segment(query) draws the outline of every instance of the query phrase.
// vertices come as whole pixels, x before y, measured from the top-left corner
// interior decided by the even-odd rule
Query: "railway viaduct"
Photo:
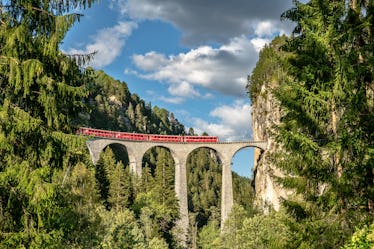
[[[96,164],[100,157],[100,153],[108,146],[112,144],[118,144],[125,147],[128,154],[130,170],[140,176],[142,172],[142,158],[147,151],[153,147],[163,147],[169,149],[174,160],[175,166],[175,187],[176,195],[179,201],[180,220],[178,225],[182,231],[181,236],[185,237],[189,225],[188,214],[187,183],[186,164],[188,156],[193,150],[200,148],[210,148],[216,151],[222,166],[221,219],[221,225],[226,220],[233,205],[232,173],[231,171],[232,159],[236,152],[243,148],[250,147],[260,148],[263,152],[266,149],[267,143],[263,141],[251,141],[229,142],[207,143],[189,143],[161,142],[139,141],[120,140],[104,138],[94,138],[86,141],[93,163]]]

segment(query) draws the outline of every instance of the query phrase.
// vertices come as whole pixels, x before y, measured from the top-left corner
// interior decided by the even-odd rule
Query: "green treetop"
[[[295,2],[295,7],[284,13],[282,17],[294,21],[296,25],[293,36],[286,41],[285,50],[291,54],[287,61],[289,65],[287,69],[288,76],[274,92],[280,102],[283,115],[277,131],[277,140],[283,145],[284,151],[276,159],[277,165],[289,176],[278,180],[286,187],[294,189],[297,197],[283,202],[296,220],[292,226],[299,234],[292,243],[295,248],[335,248],[343,242],[342,238],[351,233],[355,225],[367,219],[372,219],[374,190],[372,186],[374,177],[372,166],[374,162],[373,129],[374,118],[373,107],[373,36],[372,29],[373,1],[344,1],[340,0],[328,1],[311,0],[307,3]],[[320,231],[324,231],[322,237]]]
[[[71,131],[71,125],[82,107],[82,98],[86,95],[85,84],[87,77],[75,62],[88,57],[81,56],[69,57],[60,51],[59,46],[69,28],[79,19],[81,15],[70,13],[79,8],[89,7],[93,1],[88,0],[58,1],[1,0],[0,5],[0,154],[0,215],[1,247],[12,248],[20,247],[35,248],[59,247],[67,237],[67,229],[74,229],[74,224],[66,225],[67,220],[59,220],[67,215],[68,205],[62,201],[61,181],[55,180],[54,176],[63,168],[83,159],[79,156],[80,150],[75,150],[73,146],[75,140],[62,133]]]

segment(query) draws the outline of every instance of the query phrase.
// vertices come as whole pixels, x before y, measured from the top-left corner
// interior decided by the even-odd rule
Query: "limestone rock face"
[[[285,197],[290,193],[277,184],[273,176],[282,176],[282,172],[274,166],[274,164],[270,159],[270,155],[275,152],[280,150],[281,146],[275,142],[274,137],[272,134],[274,130],[274,126],[278,125],[281,117],[281,112],[279,104],[271,92],[271,84],[263,84],[259,93],[255,100],[252,100],[252,127],[254,140],[260,140],[267,141],[267,149],[263,152],[259,149],[255,149],[254,158],[255,161],[254,166],[254,186],[256,194],[256,204],[266,212],[271,207],[276,210],[279,210],[280,206],[280,197]]]

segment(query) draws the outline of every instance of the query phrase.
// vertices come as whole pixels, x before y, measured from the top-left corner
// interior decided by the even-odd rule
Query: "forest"
[[[311,0],[306,3],[294,1],[294,7],[280,15],[282,19],[294,21],[295,29],[291,35],[277,37],[260,52],[260,57],[255,69],[250,74],[247,89],[251,100],[258,99],[261,87],[271,82],[271,92],[279,103],[282,113],[281,121],[272,135],[281,146],[280,150],[272,155],[272,160],[285,174],[275,180],[285,188],[292,189],[293,193],[289,198],[281,200],[282,206],[280,210],[265,213],[254,204],[255,197],[251,179],[241,177],[233,173],[234,207],[224,226],[220,222],[221,165],[215,151],[205,148],[196,150],[188,157],[187,168],[189,223],[188,241],[180,241],[177,228],[178,204],[174,189],[174,163],[169,150],[159,147],[149,150],[143,158],[143,172],[140,178],[129,171],[127,155],[120,146],[108,146],[97,164],[93,166],[85,144],[86,137],[74,135],[78,126],[113,130],[174,135],[195,133],[191,127],[188,132],[172,113],[143,100],[138,95],[130,92],[125,82],[117,81],[105,73],[83,66],[96,54],[74,55],[65,54],[58,48],[72,25],[79,25],[80,15],[74,11],[90,7],[95,1],[87,0],[53,1],[5,0],[0,2],[0,248],[207,248],[339,248],[343,249],[374,248],[374,56],[374,0],[329,1]]]

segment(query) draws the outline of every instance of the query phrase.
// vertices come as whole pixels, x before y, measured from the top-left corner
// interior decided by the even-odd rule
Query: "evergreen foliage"
[[[222,171],[219,159],[214,150],[207,148],[199,148],[191,153],[187,160],[187,172],[188,204],[190,227],[190,235],[189,248],[216,248],[221,242],[219,236],[220,230],[219,226],[221,219],[221,198],[222,176]],[[250,179],[240,176],[233,172],[233,182],[234,202],[244,207],[247,216],[252,215],[256,212],[253,207],[254,193]]]
[[[270,44],[266,44],[264,48],[260,51],[259,55],[259,59],[256,65],[251,74],[248,78],[248,83],[246,87],[247,91],[252,102],[255,102],[260,92],[263,87],[270,90],[277,86],[279,82],[283,81],[287,77],[286,69],[287,63],[285,59],[290,55],[280,49],[284,45],[286,38],[285,36],[273,38]]]
[[[57,48],[68,30],[81,15],[71,13],[76,9],[90,5],[92,1],[2,1],[0,7],[0,155],[0,200],[0,248],[168,248],[170,244],[176,249],[170,229],[178,216],[178,211],[173,182],[172,168],[168,169],[171,160],[163,153],[151,178],[145,192],[141,192],[136,177],[130,175],[128,168],[121,164],[110,149],[106,150],[95,171],[91,165],[83,138],[68,134],[81,124],[96,127],[88,122],[99,123],[97,127],[146,132],[162,132],[166,134],[180,133],[184,128],[167,110],[155,108],[155,112],[135,95],[130,94],[125,84],[113,83],[113,79],[101,72],[95,72],[91,69],[83,70],[75,63],[89,58],[90,56],[71,56],[62,54]],[[127,120],[122,118],[127,109],[118,109],[117,95],[123,97],[120,105],[133,104],[132,119]],[[137,214],[132,211],[135,200],[142,199],[141,195],[145,196],[145,201]],[[110,121],[100,124],[102,117]],[[87,103],[91,110],[83,109]],[[109,127],[99,127],[108,123]],[[155,183],[154,176],[160,184]],[[164,187],[170,191],[163,192]],[[103,95],[95,94],[100,91]],[[159,227],[160,222],[165,225]],[[100,104],[94,107],[95,102]]]
[[[104,225],[104,236],[100,246],[102,248],[110,248],[141,249],[146,249],[147,247],[142,229],[139,225],[133,212],[127,209],[122,210],[124,211],[115,211],[117,212],[103,210],[100,214],[102,218]]]
[[[359,230],[354,233],[351,239],[342,249],[370,249],[374,248],[374,223],[372,223],[369,227],[365,227]]]
[[[235,248],[239,249],[256,248],[262,249],[289,248],[288,244],[291,233],[284,221],[288,218],[282,211],[277,213],[272,211],[271,213],[266,215],[262,214],[258,214],[252,217],[247,215],[243,207],[235,205],[232,212],[226,222],[223,232],[221,236],[222,246],[221,248]]]
[[[135,201],[134,206],[134,210],[140,215],[142,223],[147,225],[148,229],[147,236],[148,240],[152,240],[157,236],[162,238],[170,245],[175,245],[176,241],[177,241],[172,229],[175,227],[175,223],[179,216],[179,209],[174,187],[174,178],[175,166],[171,155],[168,149],[161,147],[155,147],[148,151],[143,158],[143,163],[146,167],[142,174],[141,181]]]
[[[136,94],[131,94],[125,82],[121,82],[112,78],[102,71],[94,71],[93,80],[88,85],[89,95],[86,101],[90,107],[90,112],[81,113],[82,118],[81,121],[82,125],[103,129],[144,133],[157,134],[179,135],[185,133],[183,125],[174,117],[173,113],[169,113],[166,109],[157,107],[152,107],[150,103],[146,103]]]
[[[0,156],[0,223],[0,248],[61,248],[66,244],[71,244],[69,234],[82,228],[75,220],[79,214],[70,200],[70,196],[63,187],[64,174],[81,161],[85,161],[84,151],[74,146],[80,143],[79,139],[65,134],[71,131],[71,125],[77,119],[77,115],[83,106],[81,100],[87,93],[84,84],[90,79],[69,56],[62,54],[58,47],[70,27],[81,17],[71,12],[75,9],[90,6],[93,1],[47,1],[0,1]]]
[[[250,218],[244,219],[242,226],[239,230],[237,236],[238,244],[241,245],[237,248],[242,248],[275,249],[287,248],[289,239],[292,235],[287,226],[284,224],[283,219],[285,219],[285,215],[281,212],[277,213],[273,212],[267,215],[260,214]]]
[[[254,205],[255,195],[254,188],[253,190],[252,183],[252,179],[250,179],[246,177],[240,176],[236,173],[232,171],[232,177],[234,204],[241,206],[242,206],[247,213],[248,216],[251,216],[258,212]]]
[[[219,222],[220,220],[221,193],[222,177],[222,171],[217,157],[214,151],[208,148],[200,148],[200,149],[193,151],[187,159],[187,174],[188,196],[188,206],[190,212],[195,214],[195,221],[198,228],[200,228],[207,224],[209,219],[214,219]]]
[[[262,85],[274,79],[278,81],[273,87],[273,92],[279,101],[282,111],[281,125],[277,126],[275,136],[278,143],[282,145],[282,152],[273,154],[274,164],[284,172],[285,177],[276,179],[285,187],[294,190],[295,196],[282,201],[291,218],[284,222],[294,234],[287,248],[336,248],[342,246],[347,237],[353,233],[354,227],[372,222],[373,216],[374,177],[373,166],[373,125],[374,121],[373,104],[374,99],[373,90],[373,1],[324,1],[312,0],[305,3],[295,0],[295,7],[283,13],[282,17],[294,21],[296,25],[293,36],[282,41],[277,47],[272,45],[265,47],[251,78],[250,93],[251,97],[256,98]]]
[[[197,242],[198,248],[204,249],[217,248],[221,248],[221,242],[220,235],[219,222],[215,220],[211,220],[213,221],[209,221],[207,225],[202,227],[199,233],[199,238]]]

